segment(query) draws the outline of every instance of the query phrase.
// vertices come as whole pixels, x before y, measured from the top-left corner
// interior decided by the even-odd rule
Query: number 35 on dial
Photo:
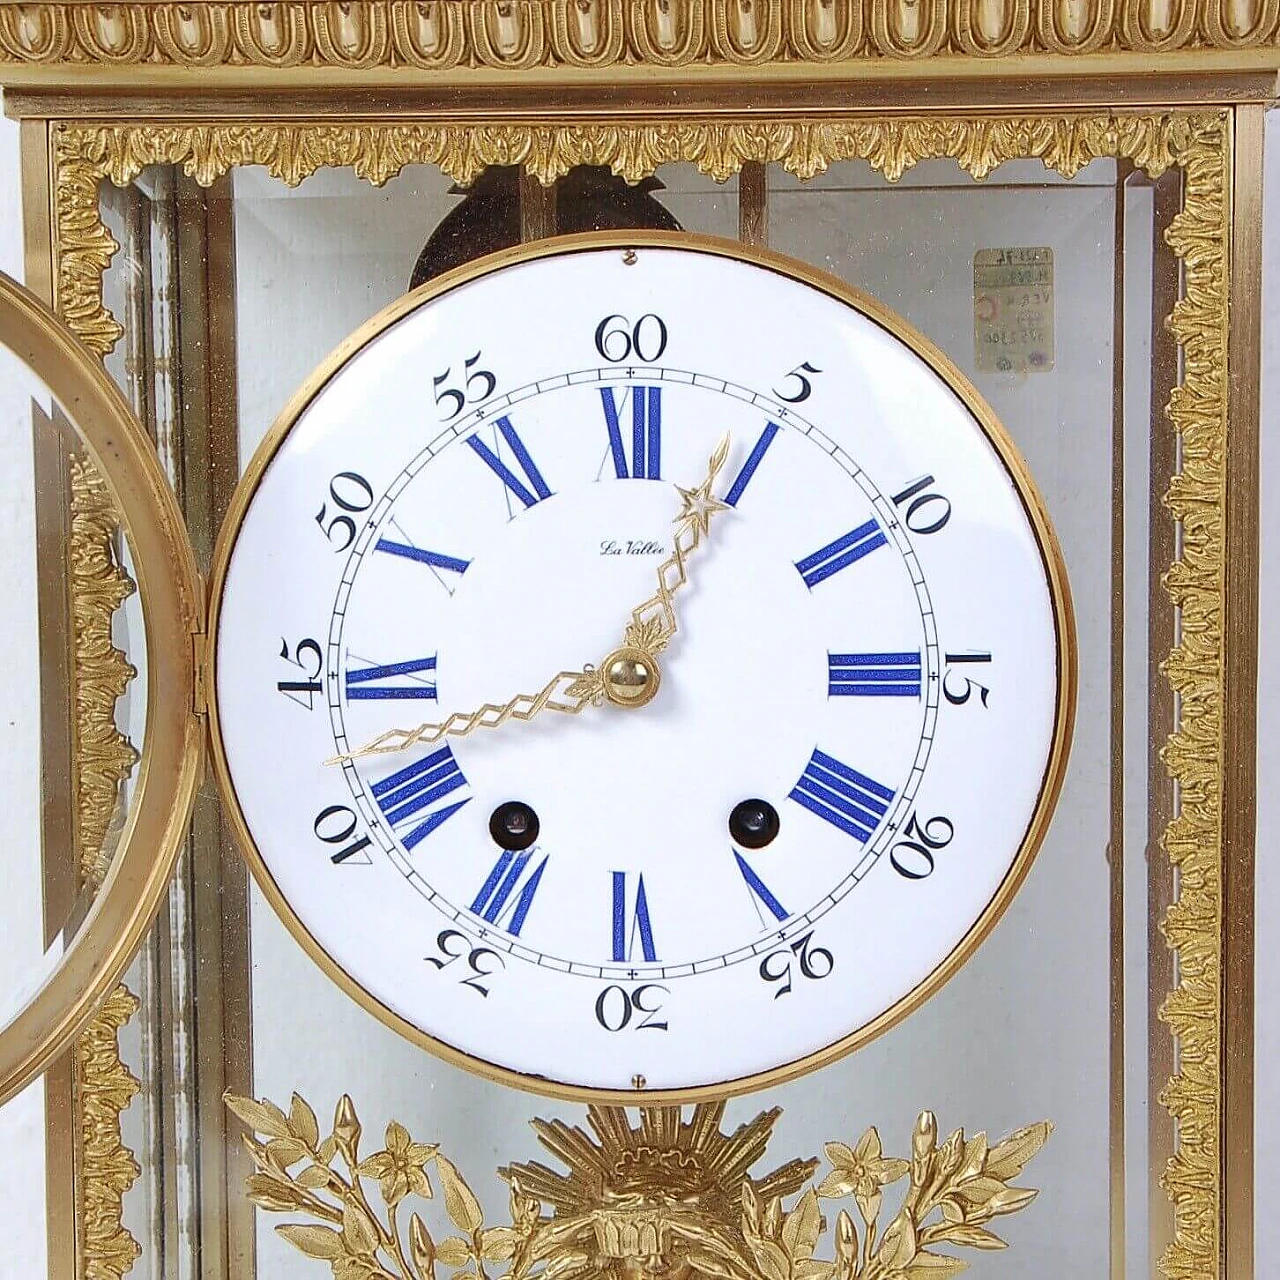
[[[564,1095],[690,1097],[774,1082],[831,1059],[878,1033],[929,995],[983,939],[1027,872],[1058,795],[1074,709],[1073,629],[1064,571],[1052,532],[1020,457],[978,396],[941,354],[883,308],[792,262],[716,242],[647,235],[560,240],[490,258],[396,302],[317,370],[259,449],[232,507],[214,580],[214,741],[256,877],[285,922],[332,978],[389,1024],[446,1057],[515,1084]]]

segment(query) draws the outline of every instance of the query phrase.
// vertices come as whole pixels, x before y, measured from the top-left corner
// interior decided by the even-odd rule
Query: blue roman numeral
[[[657,960],[643,876],[638,876],[634,912],[628,929],[628,915],[627,872],[613,871],[612,876],[612,926],[613,960],[622,964],[632,958],[637,933],[640,940],[642,954],[645,962],[653,962]]]
[[[630,470],[624,446],[619,407],[613,387],[601,387],[600,391],[608,431],[611,454],[617,478],[660,479],[661,445],[661,387],[631,386],[630,390],[632,417]]]
[[[508,417],[504,416],[495,422],[499,431],[512,452],[527,481],[527,486],[477,434],[467,438],[467,443],[501,480],[506,487],[528,508],[540,500],[551,496],[551,491],[532,459],[524,443],[511,424]]]
[[[743,856],[735,849],[734,854],[739,870],[754,898],[762,905],[779,921],[785,920],[790,913],[786,909],[764,883]],[[760,917],[762,926],[766,923],[762,914]]]
[[[411,676],[436,669],[436,656],[385,665],[346,670],[346,692],[349,700],[414,699],[437,700],[436,684],[423,681],[412,681],[401,683],[382,683],[403,676]]]
[[[789,794],[790,798],[845,833],[864,843],[870,838],[894,797],[893,791],[816,748],[801,778]]]
[[[447,745],[373,785],[372,795],[390,825],[398,829],[412,823],[400,837],[406,848],[411,849],[465,805],[470,797],[452,803],[428,813],[418,822],[418,816],[441,799],[468,784]]]
[[[723,499],[727,505],[736,506],[746,487],[760,465],[767,451],[780,429],[776,423],[769,422],[755,444],[750,454]]]
[[[890,696],[919,697],[921,693],[922,671],[921,657],[919,650],[912,652],[829,654],[829,696],[855,696],[878,697]]]
[[[548,860],[547,854],[526,877],[526,871],[533,856],[534,850],[518,851],[506,850],[499,858],[469,909],[489,923],[498,925],[514,936],[519,936],[532,904]]]
[[[795,564],[808,587],[812,587],[852,564],[880,546],[886,545],[887,539],[876,520],[873,518]]]
[[[378,551],[392,554],[436,568],[461,575],[466,571],[471,562],[466,560],[402,543],[380,538],[374,547]]]

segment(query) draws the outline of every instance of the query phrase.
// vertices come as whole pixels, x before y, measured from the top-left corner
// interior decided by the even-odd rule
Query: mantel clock
[[[1252,1275],[1250,1060],[1261,148],[1280,52],[1274,5],[855,0],[383,0],[345,4],[0,4],[0,78],[19,141],[24,254],[0,280],[0,596],[11,647],[0,764],[16,838],[0,904],[0,1143],[22,1174],[14,1266],[60,1278],[334,1276],[342,1280],[916,1280],[957,1274],[1204,1277]]]

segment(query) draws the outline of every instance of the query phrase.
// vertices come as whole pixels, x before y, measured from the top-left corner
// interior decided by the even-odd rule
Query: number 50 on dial
[[[1066,579],[1053,535],[1025,467],[989,410],[949,361],[894,316],[835,282],[777,257],[683,236],[572,237],[486,259],[394,304],[316,371],[260,448],[232,507],[214,578],[215,750],[255,874],[286,924],[332,977],[386,1022],[442,1055],[520,1086],[566,1095],[687,1098],[774,1083],[843,1054],[918,1006],[974,950],[1016,891],[1046,830],[1065,767],[1074,706],[1074,641]]]

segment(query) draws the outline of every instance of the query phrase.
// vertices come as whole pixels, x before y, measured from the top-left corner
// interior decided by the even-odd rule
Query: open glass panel
[[[147,930],[168,878],[176,836],[189,818],[185,791],[200,766],[202,744],[193,713],[192,640],[195,595],[184,535],[135,420],[95,359],[34,296],[0,275],[0,412],[7,549],[3,583],[3,629],[12,649],[1,754],[6,799],[25,833],[5,858],[0,924],[6,944],[0,1010],[0,1099],[6,1100],[44,1071],[48,1148],[44,1160],[26,1169],[20,1203],[53,1225],[68,1205],[56,1188],[69,1187],[77,1164],[68,1096],[98,1070],[84,1046],[97,1034],[113,1045],[115,1026],[133,1014],[132,998],[113,988]],[[39,1113],[39,1091],[32,1088],[6,1115],[6,1137],[29,1150],[31,1118]]]
[[[84,357],[63,349],[56,322],[5,277],[0,283],[0,435],[6,551],[0,583],[0,629],[12,644],[12,670],[3,694],[3,792],[27,838],[16,843],[0,874],[1,927],[6,943],[0,963],[0,1035],[5,1038],[4,1070],[15,1064],[14,1027],[50,1001],[50,985],[91,918],[102,885],[114,881],[122,835],[135,821],[136,766],[148,743],[148,635],[135,585],[135,553],[116,491],[94,457],[112,421],[84,385],[102,377]],[[24,1051],[33,1058],[48,1056],[31,1033]],[[52,1024],[61,1016],[51,1011],[37,1021]],[[0,1088],[13,1089],[16,1080],[4,1076]],[[73,769],[74,754],[87,762]]]
[[[151,431],[182,501],[202,569],[236,477],[304,377],[365,320],[438,271],[522,239],[596,227],[654,227],[748,239],[835,275],[903,317],[939,346],[987,399],[1027,460],[1064,549],[1079,633],[1079,704],[1069,772],[1051,829],[1027,881],[984,945],[940,992],[883,1036],[816,1074],[728,1104],[726,1133],[772,1106],[783,1110],[752,1176],[825,1152],[815,1184],[838,1165],[820,1257],[832,1258],[838,1211],[847,1209],[861,1246],[874,1219],[877,1249],[900,1207],[920,1111],[936,1112],[939,1146],[954,1128],[999,1136],[1050,1119],[1055,1132],[1019,1177],[1012,1157],[953,1207],[969,1230],[937,1235],[937,1252],[967,1259],[981,1276],[1147,1277],[1172,1228],[1157,1173],[1172,1150],[1172,1126],[1155,1098],[1172,1068],[1173,1046],[1157,1012],[1174,979],[1158,923],[1175,890],[1157,839],[1173,810],[1172,788],[1155,752],[1173,726],[1173,701],[1157,666],[1173,645],[1174,617],[1158,579],[1174,558],[1174,531],[1160,500],[1177,463],[1173,434],[1162,412],[1179,370],[1163,324],[1180,286],[1163,234],[1181,201],[1176,173],[1154,182],[1118,162],[1096,161],[1068,181],[1031,162],[1008,162],[979,184],[949,161],[926,161],[890,184],[863,163],[839,163],[808,183],[758,164],[721,186],[687,165],[665,166],[639,190],[597,170],[576,171],[550,192],[513,169],[489,170],[467,191],[430,166],[411,166],[378,189],[346,170],[324,169],[290,189],[260,169],[239,168],[206,190],[172,169],[149,170],[127,190],[103,188],[103,215],[123,248],[107,274],[107,301],[126,334],[108,364]],[[341,992],[301,950],[247,877],[208,788],[167,906],[129,981],[143,1007],[123,1033],[128,1064],[144,1085],[123,1126],[144,1173],[126,1198],[126,1225],[143,1246],[135,1275],[185,1275],[197,1256],[223,1258],[237,1276],[305,1277],[325,1273],[330,1237],[276,1234],[278,1223],[335,1224],[314,1206],[321,1187],[295,1181],[308,1159],[258,1171],[256,1215],[243,1194],[253,1164],[222,1091],[277,1102],[290,1117],[247,1112],[264,1142],[311,1123],[289,1100],[296,1091],[318,1114],[320,1135],[354,1133],[344,1094],[359,1114],[368,1164],[363,1187],[373,1219],[403,1242],[389,1274],[419,1277],[429,1250],[408,1219],[420,1213],[443,1278],[475,1267],[458,1238],[478,1211],[487,1230],[528,1212],[497,1168],[533,1160],[570,1172],[525,1123],[534,1115],[585,1126],[584,1108],[516,1092],[448,1065],[399,1037]],[[635,1171],[695,1140],[665,1117],[639,1143],[602,1123],[599,1161],[580,1146],[584,1167],[564,1203],[612,1212],[668,1175]],[[679,1215],[646,1224],[603,1215],[582,1228],[602,1254],[657,1272],[680,1244]],[[950,711],[979,717],[986,700],[1018,697],[975,647],[975,696]],[[875,962],[853,955],[795,970],[788,982],[838,991],[840,967]],[[421,1181],[406,1170],[424,1163],[437,1196],[387,1209]],[[779,375],[813,378],[801,332]],[[505,1275],[509,1237],[491,1236],[484,1274]],[[1007,1183],[1042,1189],[1035,1205],[991,1198]],[[409,1147],[392,1120],[448,1157],[450,1167]],[[1013,1246],[974,1254],[990,1228]],[[674,1173],[664,1185],[709,1208]],[[741,1188],[735,1184],[728,1228],[739,1230]],[[474,1191],[476,1206],[452,1183],[454,1166]],[[530,299],[529,325],[555,298]],[[790,1208],[803,1181],[783,1179]]]
[[[47,386],[8,347],[0,348],[4,463],[6,546],[0,594],[4,609],[3,631],[13,642],[13,678],[5,683],[3,713],[5,726],[4,791],[22,831],[40,832],[43,816],[52,828],[44,838],[25,842],[5,861],[0,896],[4,904],[6,945],[0,965],[0,1026],[6,1026],[40,991],[84,915],[94,877],[74,860],[70,698],[72,655],[69,535],[73,512],[73,483],[83,482],[85,458],[76,456],[79,443],[74,426]],[[38,642],[45,627],[63,635],[61,673],[64,690],[58,715],[41,698],[52,681],[58,649]],[[128,703],[121,703],[127,729],[142,727],[128,722]],[[110,847],[104,849],[104,868],[112,857]]]

